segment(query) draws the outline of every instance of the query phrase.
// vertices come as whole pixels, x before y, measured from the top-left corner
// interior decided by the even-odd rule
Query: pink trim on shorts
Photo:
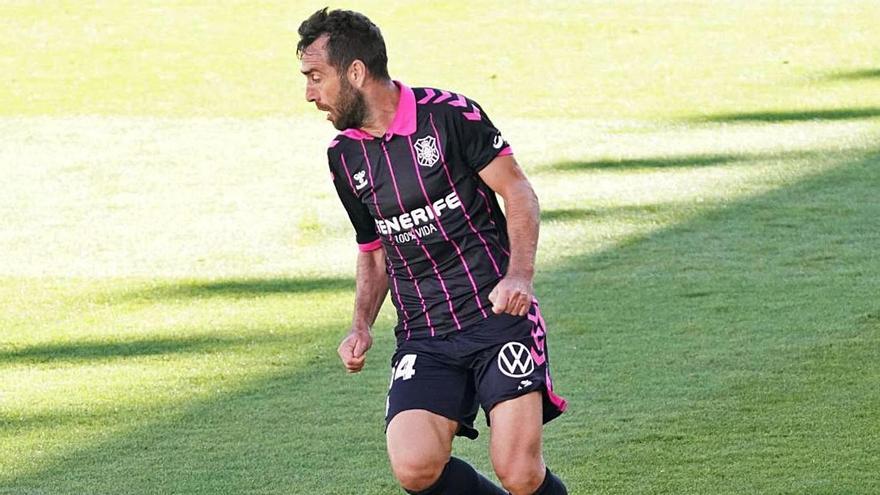
[[[567,408],[567,401],[553,391],[553,387],[549,369],[549,363],[546,362],[546,325],[541,313],[537,299],[533,297],[533,305],[536,313],[533,316],[530,311],[527,318],[535,324],[532,333],[535,345],[542,353],[537,355],[534,348],[531,349],[532,357],[537,365],[546,364],[545,371],[545,385],[548,399],[560,412],[564,412]]]

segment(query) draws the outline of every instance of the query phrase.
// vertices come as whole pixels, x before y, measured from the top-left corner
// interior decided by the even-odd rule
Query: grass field
[[[379,22],[388,41],[392,74],[411,84],[430,84],[463,92],[481,102],[514,146],[542,201],[542,225],[537,288],[549,327],[557,388],[570,401],[570,411],[546,428],[547,463],[568,482],[570,493],[772,494],[880,494],[880,255],[880,7],[874,2],[566,2],[350,3]],[[129,3],[7,2],[0,6],[0,439],[0,494],[398,494],[385,457],[382,425],[393,312],[384,308],[365,372],[345,375],[334,353],[351,317],[354,251],[349,225],[327,178],[324,148],[333,130],[303,102],[294,49],[298,22],[321,5],[175,2]],[[488,474],[487,430],[478,441],[456,441],[456,451]]]

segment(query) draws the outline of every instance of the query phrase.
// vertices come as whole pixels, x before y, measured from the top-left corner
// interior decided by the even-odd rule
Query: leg
[[[457,422],[425,410],[412,409],[400,412],[390,422],[387,429],[387,448],[393,472],[403,488],[415,492],[427,489],[437,481],[450,458],[453,438],[458,427]]]
[[[481,475],[465,462],[450,456],[452,440],[459,423],[425,410],[407,410],[396,415],[389,425],[387,437],[389,455],[394,473],[404,489],[409,493],[423,495],[506,495],[505,492]]]
[[[546,468],[542,456],[543,401],[540,390],[499,403],[490,410],[491,431],[490,455],[494,469],[503,486],[513,495],[531,495],[536,492],[544,480]]]
[[[486,339],[494,339],[495,346],[481,356],[476,378],[479,400],[487,414],[491,427],[490,453],[494,468],[504,487],[514,495],[548,495],[565,494],[566,490],[562,482],[547,470],[542,458],[542,438],[543,424],[557,417],[566,407],[565,401],[554,393],[550,376],[545,327],[536,300],[526,318],[512,323],[499,319],[497,325],[486,326]]]

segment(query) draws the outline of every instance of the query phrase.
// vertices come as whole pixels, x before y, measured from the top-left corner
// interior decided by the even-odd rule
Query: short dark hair
[[[328,11],[326,7],[313,14],[300,25],[298,29],[300,40],[297,46],[297,55],[301,57],[304,50],[324,34],[328,35],[327,51],[330,64],[341,72],[347,69],[354,60],[362,60],[372,77],[381,80],[390,80],[387,68],[387,57],[385,43],[379,28],[361,13],[347,10],[336,10]]]

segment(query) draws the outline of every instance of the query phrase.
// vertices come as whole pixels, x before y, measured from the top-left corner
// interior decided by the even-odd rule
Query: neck
[[[396,85],[390,80],[386,81],[372,82],[364,87],[363,91],[368,111],[368,116],[361,128],[364,131],[375,137],[382,137],[391,125],[395,116],[400,96],[400,92]]]

